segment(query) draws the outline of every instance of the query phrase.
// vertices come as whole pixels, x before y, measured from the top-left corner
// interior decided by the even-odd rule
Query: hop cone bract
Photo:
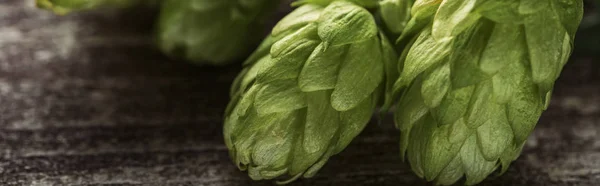
[[[410,11],[414,0],[382,0],[378,3],[380,4],[379,9],[379,14],[383,22],[388,30],[389,31],[394,34],[401,34],[404,29],[410,18]]]

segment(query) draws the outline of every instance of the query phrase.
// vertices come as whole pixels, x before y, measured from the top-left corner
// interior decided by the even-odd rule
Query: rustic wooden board
[[[151,35],[153,10],[129,10],[125,12],[101,11],[58,17],[47,12],[37,11],[30,0],[0,0],[0,185],[251,185],[272,185],[269,181],[253,182],[230,162],[221,134],[222,112],[228,100],[228,87],[239,68],[236,64],[226,67],[199,67],[167,59],[153,48]],[[587,56],[578,56],[566,68],[558,83],[552,104],[528,142],[523,154],[503,177],[488,180],[482,185],[600,185],[600,65]],[[398,133],[386,119],[381,126],[373,122],[346,150],[331,159],[315,178],[298,181],[290,185],[424,185],[398,157]]]

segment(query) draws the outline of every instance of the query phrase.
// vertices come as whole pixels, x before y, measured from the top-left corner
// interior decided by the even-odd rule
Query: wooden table
[[[154,15],[152,10],[102,11],[83,13],[60,17],[35,9],[31,1],[15,0],[0,0],[0,185],[251,185],[272,185],[268,181],[254,182],[232,164],[222,140],[222,113],[227,102],[229,84],[240,69],[237,64],[225,67],[199,67],[165,58],[153,47],[151,31]],[[522,155],[502,177],[487,180],[483,185],[600,185],[600,65],[589,56],[577,56],[565,68],[562,78],[558,81],[553,101],[529,140]],[[315,178],[297,181],[292,185],[424,185],[399,158],[398,133],[387,118],[382,126],[374,122],[344,151],[331,159]]]

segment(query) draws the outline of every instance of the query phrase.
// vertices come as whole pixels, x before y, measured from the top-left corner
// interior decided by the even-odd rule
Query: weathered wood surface
[[[221,68],[209,67],[198,67],[167,59],[153,48],[149,31],[152,27],[152,11],[134,10],[125,13],[107,12],[93,12],[61,17],[35,10],[31,1],[15,0],[0,0],[0,185],[271,185],[273,182],[253,182],[230,162],[221,134],[221,115],[228,100],[228,86],[239,69],[236,65]],[[600,65],[587,56],[579,56],[568,65],[557,85],[553,101],[527,144],[523,154],[502,177],[486,181],[483,185],[600,185]],[[426,184],[411,173],[408,167],[399,160],[398,134],[387,119],[382,126],[374,122],[343,152],[333,158],[315,178],[298,181],[291,185],[421,185]]]

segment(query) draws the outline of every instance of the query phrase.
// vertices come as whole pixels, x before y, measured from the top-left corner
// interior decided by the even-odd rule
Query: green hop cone
[[[410,19],[410,11],[414,0],[382,0],[378,3],[380,4],[379,9],[379,14],[388,31],[394,34],[401,34],[404,29],[405,29],[406,25]]]
[[[60,15],[64,15],[74,11],[78,11],[98,8],[101,7],[116,7],[120,8],[129,7],[137,4],[144,3],[148,4],[155,3],[155,0],[36,0],[36,4],[38,7],[50,10]]]
[[[387,73],[383,70],[397,59],[392,46],[377,28],[374,17],[364,8],[353,3],[342,1],[337,1],[325,6],[312,4],[304,4],[288,15],[277,24],[271,34],[246,62],[245,67],[232,86],[232,100],[227,109],[224,130],[225,141],[230,151],[231,156],[241,170],[247,170],[250,177],[255,180],[272,179],[287,175],[291,177],[290,181],[302,176],[311,178],[325,164],[330,157],[342,151],[363,129],[370,119],[384,87]]]
[[[344,1],[348,2],[353,3],[364,8],[377,8],[379,5],[379,1],[381,0],[297,0],[292,3],[292,6],[297,6],[307,4],[311,4],[315,5],[326,6],[335,1]]]
[[[261,30],[264,26],[265,18],[271,13],[279,2],[279,0],[163,0],[158,26],[158,43],[161,50],[169,55],[182,58],[200,64],[223,65],[241,58],[250,52],[252,46],[261,40]]]
[[[467,185],[478,184],[501,166],[500,174],[506,171],[510,163],[518,157],[527,138],[534,128],[541,114],[547,107],[553,85],[570,55],[574,36],[582,17],[582,0],[468,0],[417,0],[411,11],[413,16],[400,39],[408,39],[410,44],[400,59],[401,76],[394,86],[396,92],[403,92],[395,113],[395,121],[401,132],[401,155],[407,158],[414,172],[419,176],[442,185],[450,185],[465,176]]]

